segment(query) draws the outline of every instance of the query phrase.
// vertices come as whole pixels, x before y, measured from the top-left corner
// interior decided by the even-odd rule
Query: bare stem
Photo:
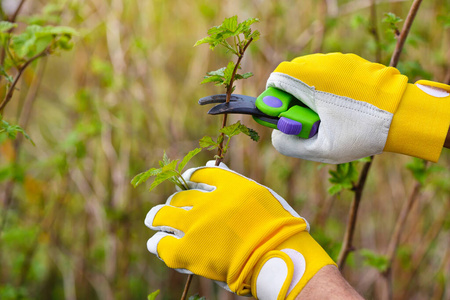
[[[368,174],[374,158],[372,155],[370,161],[365,163],[361,172],[357,185],[355,185],[353,189],[354,193],[354,198],[350,208],[349,217],[347,224],[346,231],[344,237],[343,245],[340,253],[338,259],[337,263],[341,271],[344,269],[346,260],[349,254],[354,250],[353,241],[354,233],[356,226],[357,215],[364,188]]]
[[[396,44],[396,47],[390,61],[390,66],[395,67],[396,67],[405,42],[409,32],[422,0],[415,0],[412,5],[405,21],[405,23],[400,34]]]
[[[376,6],[376,2],[375,0],[371,0],[370,5],[370,25],[369,29],[370,33],[373,37],[376,45],[376,62],[379,63],[381,62],[381,46],[380,37],[377,28],[377,17]]]
[[[393,234],[392,235],[387,249],[386,254],[388,261],[388,265],[386,271],[382,273],[385,281],[387,295],[383,298],[392,299],[392,266],[398,246],[400,241],[400,237],[404,229],[405,223],[408,216],[419,195],[422,185],[418,180],[414,186],[413,190],[408,200],[404,203],[398,218],[395,225]],[[427,168],[428,162],[424,161],[425,166]]]
[[[338,262],[339,269],[342,271],[344,269],[345,263],[349,253],[350,253],[354,250],[353,239],[355,229],[358,210],[366,180],[369,171],[374,158],[373,156],[370,161],[365,163],[357,184],[354,189],[355,195],[351,207],[345,235],[341,251],[339,255]],[[414,19],[416,15],[422,0],[415,0],[412,5],[405,22],[396,45],[395,50],[391,58],[390,65],[392,67],[396,67],[398,63],[400,55]]]
[[[246,50],[250,44],[253,40],[253,38],[250,38],[242,49],[239,49],[239,52],[238,59],[233,70],[233,71],[230,82],[227,86],[226,95],[226,103],[230,102],[231,95],[233,91],[233,86],[236,74],[242,59]],[[224,135],[222,132],[219,136],[223,139],[222,140],[218,148],[218,152],[217,157],[215,164],[217,167],[223,160],[223,147]],[[220,128],[225,128],[227,121],[227,114],[225,114],[224,113],[222,123],[222,127]]]
[[[8,90],[3,101],[1,102],[0,107],[0,114],[4,109],[8,103],[11,99],[15,90],[15,88],[20,78],[24,71],[32,62],[41,57],[43,57],[49,54],[49,48],[46,48],[46,49],[39,53],[34,56],[27,61],[18,69],[18,73],[16,77],[11,85]]]
[[[250,44],[253,40],[253,38],[250,38],[242,49],[241,49],[239,45],[238,51],[239,51],[238,55],[238,59],[234,68],[233,71],[230,82],[227,86],[226,95],[226,103],[230,102],[231,95],[233,90],[233,86],[235,79],[236,74],[242,59],[246,50]],[[224,155],[223,151],[224,133],[221,133],[219,137],[222,139],[218,149],[217,160],[216,158],[215,165],[218,167],[223,160],[223,155]],[[181,300],[185,300],[190,284],[193,275],[188,275],[188,276]],[[223,116],[221,129],[225,127],[227,122],[227,114],[224,114]]]
[[[26,0],[22,0],[18,6],[16,10],[13,14],[8,20],[8,22],[14,23],[22,7]],[[0,54],[0,65],[4,66],[4,61],[6,57],[7,47],[7,45],[6,44],[4,49],[3,47],[2,50]],[[8,29],[8,33],[11,33],[14,29],[15,28],[11,28],[9,31]],[[0,75],[0,83],[2,79],[2,78]]]
[[[188,291],[192,280],[193,276],[192,274],[189,274],[187,278],[187,279],[183,292],[181,299],[181,300],[185,300],[187,296]]]

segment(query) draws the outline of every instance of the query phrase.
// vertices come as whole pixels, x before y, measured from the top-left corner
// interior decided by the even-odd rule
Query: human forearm
[[[337,299],[335,300],[343,299],[347,300],[352,299],[363,299],[349,284],[341,275],[336,266],[332,265],[327,265],[317,272],[315,276],[310,280],[296,298],[296,300],[315,299]]]

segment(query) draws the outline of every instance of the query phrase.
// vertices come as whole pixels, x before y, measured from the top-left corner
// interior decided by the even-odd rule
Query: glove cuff
[[[394,115],[389,132],[384,151],[400,153],[425,159],[433,162],[437,162],[440,156],[450,124],[450,86],[430,81],[421,80],[413,84],[408,84],[397,110]]]
[[[286,299],[291,300],[295,299],[310,279],[323,267],[330,264],[336,265],[328,255],[316,241],[312,238],[308,232],[305,231],[298,234],[279,245],[276,249],[268,252],[256,264],[251,282],[251,288],[252,294],[255,298],[263,300],[277,300]]]

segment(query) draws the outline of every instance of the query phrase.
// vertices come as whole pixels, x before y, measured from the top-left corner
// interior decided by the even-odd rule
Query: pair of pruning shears
[[[257,97],[258,98],[242,95],[232,94],[230,98],[230,102],[226,103],[226,94],[221,94],[204,97],[199,100],[200,105],[219,103],[207,112],[212,115],[229,113],[232,114],[247,114],[252,115],[254,120],[260,124],[271,128],[279,130],[286,134],[293,135],[306,139],[314,136],[318,131],[320,120],[319,115],[305,105],[298,99],[286,92],[273,87],[270,87]]]

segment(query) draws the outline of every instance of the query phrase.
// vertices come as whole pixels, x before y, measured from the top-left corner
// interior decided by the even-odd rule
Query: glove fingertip
[[[165,205],[161,204],[159,205],[157,205],[151,208],[151,209],[147,214],[144,223],[148,228],[153,229],[154,229],[153,222],[154,219],[156,215]]]
[[[159,243],[163,238],[168,236],[170,234],[163,232],[158,232],[152,236],[147,242],[147,248],[149,252],[155,255],[159,258],[160,258],[157,249]]]

